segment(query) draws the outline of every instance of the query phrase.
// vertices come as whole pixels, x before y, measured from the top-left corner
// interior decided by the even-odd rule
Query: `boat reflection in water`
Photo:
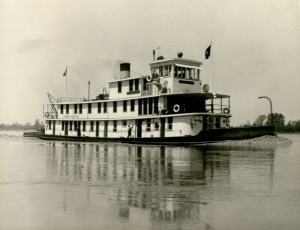
[[[132,218],[140,218],[140,221],[149,220],[154,224],[169,223],[175,223],[179,229],[181,225],[198,223],[210,229],[215,210],[224,201],[235,200],[237,196],[244,196],[240,192],[236,192],[238,186],[243,186],[242,190],[247,190],[257,186],[250,179],[259,177],[260,186],[265,186],[269,188],[272,184],[274,149],[259,150],[248,148],[240,150],[236,148],[200,147],[188,147],[141,146],[114,144],[98,144],[67,142],[47,142],[46,151],[47,177],[52,181],[59,181],[71,185],[75,185],[87,188],[87,194],[81,202],[87,202],[92,205],[91,199],[96,200],[100,197],[119,208],[114,214],[122,221],[128,221]],[[68,191],[66,191],[63,207],[67,213],[69,202],[67,198]],[[95,212],[104,213],[101,205],[94,208]]]

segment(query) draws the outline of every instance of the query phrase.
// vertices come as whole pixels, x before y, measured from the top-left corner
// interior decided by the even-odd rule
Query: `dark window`
[[[62,105],[60,106],[61,114],[63,114],[64,106],[65,105]]]
[[[66,122],[62,121],[62,130],[64,130],[64,127],[65,123]]]
[[[104,109],[103,107],[104,110],[104,113],[107,113],[107,102],[104,102],[103,105]]]
[[[73,127],[73,122],[71,120],[69,123],[69,129],[71,132],[73,128],[72,125]]]
[[[99,101],[98,106],[98,113],[101,113],[101,103]]]
[[[88,113],[91,114],[92,110],[92,104],[90,103],[88,103]]]
[[[134,81],[133,80],[129,80],[129,90],[130,92],[133,91],[134,85]]]
[[[122,122],[122,126],[127,126],[127,121],[125,120],[123,121]]]
[[[127,101],[123,101],[123,112],[127,112]]]
[[[67,104],[66,107],[66,114],[69,114],[69,104]]]
[[[113,112],[116,113],[117,111],[117,102],[115,100],[113,103]]]
[[[94,121],[91,121],[90,124],[90,131],[94,131]]]
[[[130,101],[131,105],[130,103],[130,109],[132,112],[135,111],[135,100],[134,99]]]
[[[172,130],[173,128],[173,117],[169,117],[168,120],[168,130]]]
[[[113,132],[117,132],[117,121],[113,121]]]
[[[52,121],[48,121],[49,126],[49,130],[51,130]]]
[[[147,90],[147,82],[146,78],[144,78],[143,83],[143,90]]]
[[[146,131],[151,131],[151,119],[147,119],[146,122]]]
[[[82,114],[82,104],[79,104],[79,113]]]
[[[143,106],[142,108],[143,103],[142,99],[139,99],[138,102],[138,114],[141,115],[142,115],[142,110]]]
[[[153,98],[149,98],[149,114],[152,114],[153,112],[153,103],[152,105],[153,101]]]
[[[139,89],[139,79],[135,79],[135,91],[138,91]]]
[[[147,108],[148,103],[147,102],[147,98],[144,98],[143,102],[143,106],[144,110],[143,108],[143,114],[146,115],[148,113]]]
[[[85,131],[86,131],[86,121],[83,121],[83,125],[82,130]]]
[[[158,114],[158,97],[156,97],[152,100],[154,100],[154,113],[157,114]]]
[[[122,81],[119,81],[118,84],[118,93],[121,93],[122,91]]]
[[[74,113],[77,114],[77,104],[75,104],[74,107]]]

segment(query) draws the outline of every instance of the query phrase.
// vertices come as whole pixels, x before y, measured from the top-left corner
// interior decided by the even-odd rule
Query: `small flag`
[[[63,77],[67,76],[67,67],[66,65],[66,69],[64,73],[63,72]]]
[[[208,59],[210,57],[211,45],[206,49],[205,54],[205,59]]]

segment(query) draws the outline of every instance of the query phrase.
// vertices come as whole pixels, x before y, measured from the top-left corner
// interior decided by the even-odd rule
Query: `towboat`
[[[131,76],[131,63],[121,63],[119,75],[108,82],[108,89],[103,88],[103,92],[92,99],[80,98],[62,98],[56,99],[49,94],[49,103],[44,106],[45,132],[37,137],[39,138],[49,140],[104,142],[119,142],[137,144],[152,144],[191,145],[211,142],[254,138],[265,135],[275,135],[275,126],[268,126],[241,128],[231,128],[230,123],[231,113],[230,96],[225,94],[211,93],[208,83],[203,85],[200,75],[203,66],[202,62],[183,58],[180,52],[177,57],[167,59],[161,56],[156,59],[154,54],[153,60],[150,64],[150,70],[148,75],[138,76]]]

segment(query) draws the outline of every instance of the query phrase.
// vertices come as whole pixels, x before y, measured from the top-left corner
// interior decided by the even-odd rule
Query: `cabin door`
[[[104,137],[107,137],[108,135],[108,121],[104,121]]]
[[[138,137],[142,137],[142,121],[143,120],[140,119],[136,120],[137,132],[136,136]]]
[[[68,134],[68,121],[65,121],[65,128],[64,126],[65,130],[64,129],[65,132],[65,136],[69,135]]]
[[[96,121],[96,137],[99,137],[99,121]]]
[[[55,135],[56,121],[54,119],[53,124],[53,135]]]
[[[160,133],[160,137],[165,137],[165,118],[161,118],[161,126]]]

